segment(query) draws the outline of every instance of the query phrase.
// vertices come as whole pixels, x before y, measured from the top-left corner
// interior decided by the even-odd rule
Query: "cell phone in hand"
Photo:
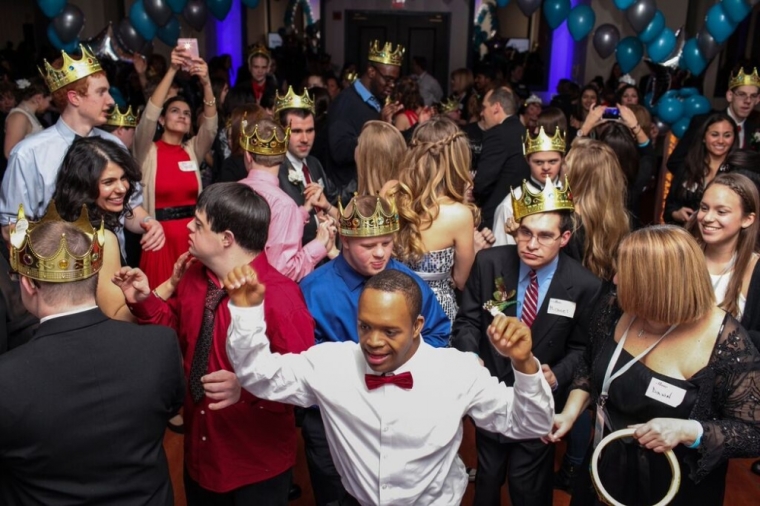
[[[196,58],[200,58],[198,46],[198,42],[196,38],[178,38],[178,47],[184,48],[184,53],[189,59]],[[189,71],[190,67],[183,65],[182,70]]]
[[[620,119],[620,113],[619,108],[613,108],[607,107],[609,108],[605,108],[602,118],[605,119],[617,120]]]

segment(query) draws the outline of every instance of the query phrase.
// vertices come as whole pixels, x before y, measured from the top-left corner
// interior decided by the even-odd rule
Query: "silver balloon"
[[[685,31],[682,26],[675,32],[676,40],[676,45],[674,49],[665,61],[661,62],[662,66],[670,68],[674,70],[678,69],[680,59],[686,42]]]
[[[89,46],[96,56],[100,59],[109,59],[116,62],[121,61],[128,63],[132,63],[133,59],[133,54],[119,43],[115,35],[112,23],[110,21],[108,26],[96,35],[88,40],[82,41]]]
[[[651,104],[656,104],[660,98],[672,87],[674,76],[679,69],[678,65],[683,49],[685,42],[685,31],[681,27],[676,33],[677,42],[676,47],[666,60],[660,63],[656,63],[649,58],[645,58],[644,61],[650,72],[651,78],[647,87],[647,92],[652,92]]]
[[[518,6],[525,16],[530,16],[541,6],[542,0],[515,0]]]
[[[708,61],[712,60],[721,50],[721,44],[718,43],[707,30],[704,26],[698,33],[697,38],[697,44],[700,51],[704,58]]]
[[[657,11],[656,0],[639,0],[637,2],[626,10],[626,17],[636,33],[640,33],[647,27],[654,17]]]
[[[603,24],[598,27],[595,32],[593,38],[593,46],[601,58],[607,58],[613,54],[620,40],[620,33],[617,27],[611,24]]]

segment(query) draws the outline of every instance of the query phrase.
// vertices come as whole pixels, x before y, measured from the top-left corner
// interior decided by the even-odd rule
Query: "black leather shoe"
[[[753,473],[757,475],[760,475],[760,460],[756,460],[751,466],[751,468],[750,468]]]
[[[296,484],[292,484],[289,490],[288,497],[288,501],[292,501],[296,500],[300,498],[302,494],[302,490],[301,487]]]
[[[559,471],[554,474],[553,488],[568,492],[572,492],[573,486],[578,473],[578,466],[574,466],[563,463],[563,464]]]

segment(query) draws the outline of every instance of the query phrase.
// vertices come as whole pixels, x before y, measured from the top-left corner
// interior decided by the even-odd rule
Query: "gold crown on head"
[[[392,43],[387,41],[382,49],[379,48],[379,40],[375,40],[370,43],[370,46],[368,60],[374,62],[389,65],[398,66],[402,65],[405,48],[399,43],[395,52],[394,50],[393,52]]]
[[[309,95],[307,90],[304,90],[303,95],[299,96],[294,93],[292,86],[289,86],[287,94],[281,97],[278,90],[276,94],[274,110],[275,115],[281,111],[287,109],[303,109],[314,113],[314,102]]]
[[[255,126],[253,131],[250,136],[245,133],[247,125],[247,112],[241,121],[243,127],[241,128],[239,142],[240,146],[245,150],[251,153],[260,155],[275,156],[285,154],[288,148],[291,129],[289,125],[285,130],[285,135],[283,139],[278,139],[276,130],[273,130],[271,137],[267,139],[260,138],[258,131],[258,125]]]
[[[439,104],[439,110],[440,114],[446,114],[450,112],[456,111],[460,109],[460,104],[458,100],[452,97],[444,101]]]
[[[91,242],[90,248],[82,255],[76,255],[69,250],[66,235],[62,233],[59,247],[52,256],[44,257],[36,252],[32,243],[30,234],[37,227],[46,222],[64,221],[57,212],[55,202],[51,200],[45,215],[37,222],[31,222],[26,219],[22,204],[20,205],[16,223],[10,226],[10,268],[21,275],[44,282],[61,283],[83,280],[96,274],[101,268],[103,263],[103,251],[105,240],[104,224],[102,220],[98,231],[92,226],[87,209],[84,205],[81,214],[73,225],[88,236]]]
[[[523,151],[525,156],[539,152],[550,152],[555,151],[565,153],[566,147],[566,142],[565,133],[558,128],[555,129],[555,133],[553,137],[549,137],[541,125],[538,135],[534,137],[527,133],[523,144]]]
[[[266,58],[271,61],[271,53],[267,47],[260,43],[257,43],[249,46],[247,59],[250,61],[251,58],[255,56],[262,56]]]
[[[572,199],[572,194],[566,176],[565,179],[565,190],[558,188],[547,175],[545,187],[541,191],[534,193],[530,188],[526,180],[523,180],[520,199],[516,196],[514,188],[510,189],[512,200],[513,211],[515,220],[518,221],[527,216],[539,213],[555,211],[574,211]]]
[[[362,215],[358,208],[357,202],[358,194],[354,192],[354,196],[347,207],[351,207],[351,213],[346,216],[340,197],[338,201],[338,208],[340,216],[339,223],[339,232],[342,236],[349,237],[359,237],[363,238],[383,236],[397,232],[400,228],[399,216],[396,208],[395,201],[389,200],[390,212],[386,213],[382,206],[383,199],[378,195],[374,213],[370,216],[366,216]]]
[[[137,127],[138,120],[137,116],[133,113],[131,105],[128,108],[125,113],[122,114],[117,104],[111,113],[108,117],[106,124],[112,126],[133,128]]]
[[[85,45],[81,44],[79,47],[82,54],[81,58],[77,60],[72,59],[65,51],[61,51],[63,61],[60,69],[56,69],[46,60],[44,60],[44,70],[37,68],[45,81],[51,93],[65,86],[102,70],[100,63],[93,53]]]
[[[745,74],[744,68],[740,68],[736,75],[731,74],[728,88],[730,90],[740,86],[746,86],[744,85],[754,86],[760,88],[760,77],[757,68],[754,68],[752,74]]]

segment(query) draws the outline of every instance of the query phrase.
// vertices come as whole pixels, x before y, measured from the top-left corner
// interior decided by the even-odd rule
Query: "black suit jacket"
[[[304,205],[303,186],[300,184],[294,184],[288,180],[288,174],[292,167],[290,160],[286,157],[285,161],[281,164],[278,175],[279,183],[280,188],[286,193],[300,206]],[[321,183],[325,189],[325,194],[329,201],[331,199],[330,184],[328,179],[320,162],[314,156],[307,156],[305,162],[308,167],[313,182]],[[302,244],[307,244],[316,237],[317,225],[316,214],[313,209],[310,214],[310,221],[304,225]]]
[[[69,504],[153,505],[169,506],[173,504],[173,493],[162,443],[167,421],[176,414],[184,399],[184,378],[177,335],[167,327],[143,326],[110,320],[98,308],[52,319],[41,324],[31,341],[0,356],[0,505],[43,504],[47,506]]]
[[[517,187],[530,176],[529,166],[523,154],[523,139],[526,134],[526,129],[519,120],[519,116],[515,114],[485,132],[483,138],[482,150],[478,162],[477,171],[474,181],[473,194],[477,204],[481,209],[481,225],[491,229],[496,208],[506,197],[511,187]]]
[[[542,364],[549,364],[556,377],[561,392],[570,384],[577,365],[588,342],[589,323],[594,307],[602,289],[601,281],[575,260],[560,252],[557,268],[531,329],[534,354]],[[484,303],[493,299],[496,278],[501,277],[504,281],[507,291],[517,290],[520,263],[516,245],[491,248],[478,253],[464,290],[459,310],[452,329],[451,345],[459,350],[477,353],[493,376],[509,386],[514,385],[514,375],[510,360],[501,356],[491,344],[486,331],[494,318],[482,308]],[[550,299],[557,299],[576,303],[575,313],[572,318],[547,313]],[[516,305],[512,305],[505,309],[506,316],[516,316]]]

